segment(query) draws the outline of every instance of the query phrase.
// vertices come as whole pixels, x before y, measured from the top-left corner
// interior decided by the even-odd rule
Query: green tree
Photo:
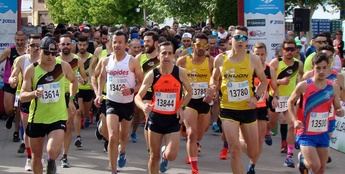
[[[195,24],[200,22],[204,22],[209,16],[213,16],[215,7],[215,0],[173,0],[175,1],[167,0],[143,0],[143,6],[147,9],[148,15],[148,19],[156,21],[161,21],[166,17],[172,17],[181,23],[190,23]]]
[[[221,25],[225,27],[227,27],[231,25],[237,25],[238,23],[237,4],[237,0],[216,0],[216,5],[214,18],[215,26],[217,26]]]
[[[125,0],[127,1],[119,0],[56,0],[49,0],[46,1],[49,13],[55,23],[81,23],[85,21],[95,25],[104,24],[104,25],[125,24],[129,25],[136,24],[141,24],[143,21],[142,12],[139,13],[135,10],[139,7],[141,0]]]
[[[64,8],[63,4],[61,0],[47,0],[46,3],[49,13],[50,16],[52,20],[56,23],[66,23],[69,21],[66,18],[64,10]]]

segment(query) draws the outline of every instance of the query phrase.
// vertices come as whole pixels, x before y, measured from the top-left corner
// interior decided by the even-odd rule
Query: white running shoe
[[[25,167],[25,171],[32,171],[31,164],[31,159],[28,158],[26,161]]]

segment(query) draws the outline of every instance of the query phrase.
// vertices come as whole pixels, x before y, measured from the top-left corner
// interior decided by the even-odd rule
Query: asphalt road
[[[72,145],[68,159],[73,167],[65,169],[58,166],[58,174],[101,174],[110,173],[108,167],[107,154],[103,150],[103,146],[102,142],[97,140],[94,135],[94,125],[90,128],[82,130],[83,146],[83,150],[78,150]],[[199,160],[199,170],[201,174],[221,174],[230,173],[230,160],[219,160],[218,155],[222,145],[220,135],[209,130],[201,143],[202,147],[202,151]],[[25,159],[25,154],[16,154],[20,143],[12,143],[12,136],[13,130],[6,130],[4,121],[0,121],[0,174],[25,174],[30,172],[24,171]],[[272,146],[264,145],[264,149],[260,159],[256,166],[256,174],[293,174],[298,173],[298,169],[287,168],[282,165],[286,155],[280,154],[280,138],[277,136],[272,138],[274,141]],[[140,127],[140,131],[138,132],[139,138],[137,143],[129,143],[127,151],[127,163],[125,167],[120,169],[120,174],[141,174],[146,173],[148,156],[144,142],[142,127]],[[185,164],[186,151],[185,148],[185,141],[181,139],[179,157],[174,161],[169,163],[169,170],[165,173],[170,174],[187,174],[191,173],[189,166]],[[345,154],[331,150],[331,154],[333,161],[327,168],[326,174],[339,174],[344,172],[345,166]],[[243,155],[242,159],[245,165],[248,163],[248,159]],[[297,166],[297,152],[295,152],[295,162]],[[58,165],[61,163],[57,162]]]

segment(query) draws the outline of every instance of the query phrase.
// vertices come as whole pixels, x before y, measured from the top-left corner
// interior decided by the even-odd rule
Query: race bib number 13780
[[[228,82],[227,87],[228,97],[228,101],[231,102],[237,102],[247,100],[250,98],[250,91],[248,81],[246,80],[247,81],[237,82]]]

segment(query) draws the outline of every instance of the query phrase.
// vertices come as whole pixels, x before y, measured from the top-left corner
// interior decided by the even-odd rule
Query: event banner
[[[344,153],[345,153],[345,117],[336,117],[336,127],[330,139],[331,139],[331,141],[330,146],[335,149]],[[342,103],[342,108],[345,109],[345,103]]]
[[[2,53],[4,49],[14,44],[14,37],[15,33],[17,30],[17,21],[18,9],[18,5],[17,0],[0,0],[0,49],[0,53]]]
[[[244,17],[245,25],[248,29],[249,38],[248,47],[251,50],[253,46],[256,42],[261,42],[265,43],[268,52],[267,61],[270,61],[274,56],[275,50],[280,47],[285,37],[285,33],[284,10],[285,12],[284,0],[244,0]]]

